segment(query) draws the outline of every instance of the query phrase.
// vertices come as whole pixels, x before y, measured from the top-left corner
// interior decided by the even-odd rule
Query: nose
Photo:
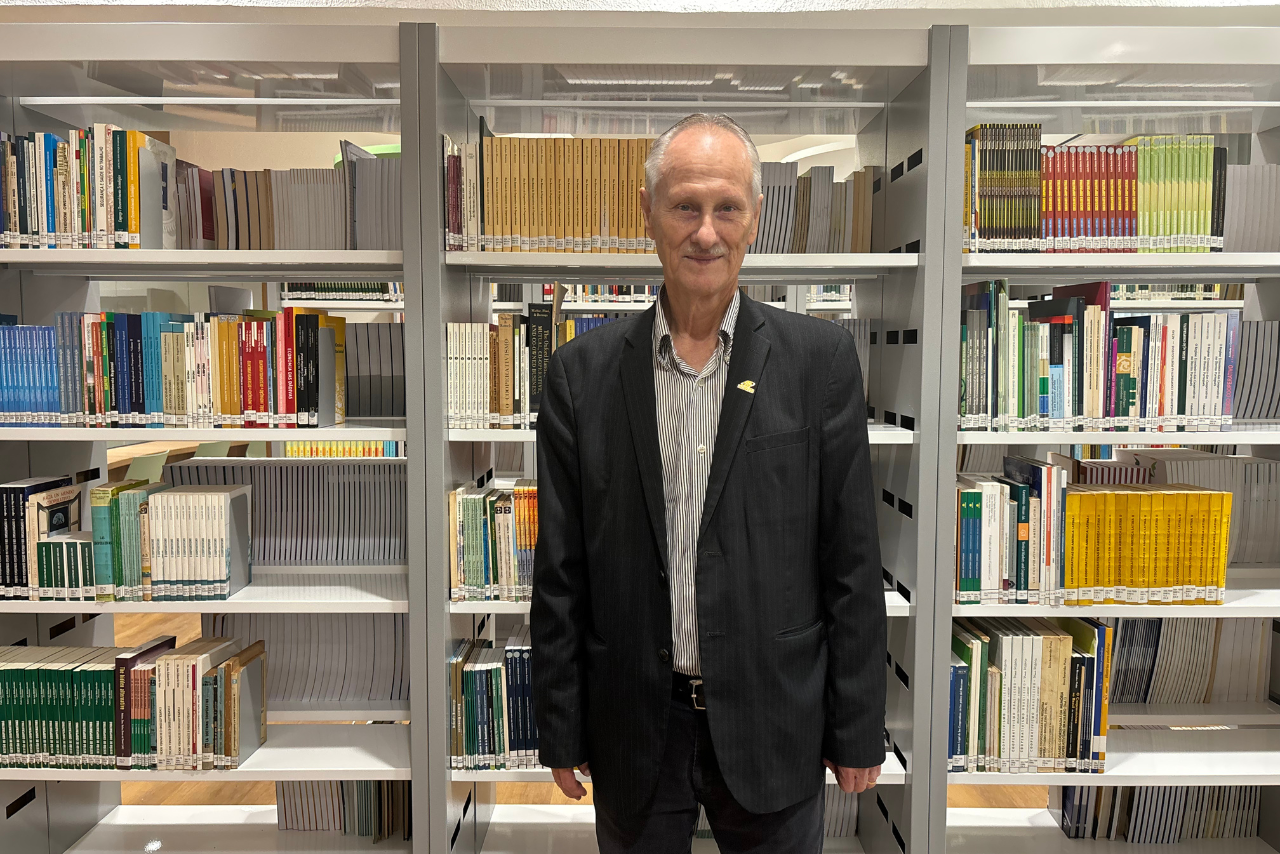
[[[708,249],[718,244],[718,235],[715,228],[714,218],[712,212],[708,211],[701,218],[698,229],[692,237],[691,242],[699,248]]]

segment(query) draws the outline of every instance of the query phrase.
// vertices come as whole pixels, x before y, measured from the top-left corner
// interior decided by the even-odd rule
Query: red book
[[[253,380],[254,374],[252,367],[253,339],[254,334],[253,321],[244,321],[238,324],[240,337],[241,392],[242,402],[243,426],[248,427],[256,426],[255,406],[256,400]]]
[[[294,371],[292,367],[293,351],[293,336],[292,332],[294,311],[292,306],[279,311],[274,319],[275,339],[275,365],[276,407],[280,416],[278,422],[280,427],[296,427],[295,400],[292,385]]]
[[[1049,146],[1041,146],[1040,153],[1041,174],[1040,201],[1040,245],[1043,251],[1052,251],[1051,241],[1052,203],[1052,197],[1050,192],[1053,155],[1053,148]]]
[[[267,363],[269,356],[267,344],[268,330],[268,321],[263,320],[257,322],[258,327],[257,346],[257,392],[258,414],[259,426],[266,428],[271,426],[270,421],[271,414]]]
[[[1136,200],[1137,178],[1137,146],[1127,146],[1127,155],[1128,165],[1126,178],[1129,188],[1128,196],[1129,200],[1128,212],[1129,218],[1130,252],[1136,252],[1138,243],[1137,236],[1137,207]]]

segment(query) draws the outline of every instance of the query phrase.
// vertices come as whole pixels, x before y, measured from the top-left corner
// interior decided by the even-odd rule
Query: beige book
[[[493,193],[493,137],[485,137],[481,144],[482,189],[482,211],[483,233],[481,244],[482,251],[492,250],[493,222],[492,209]]]
[[[566,251],[581,252],[581,195],[582,139],[575,138],[570,141],[569,149],[566,153],[568,158],[567,166],[569,173],[567,182],[568,186],[566,238]]]
[[[210,322],[206,325],[208,338],[207,342],[208,352],[208,378],[210,389],[209,401],[211,408],[213,424],[219,427],[223,422],[223,415],[224,411],[221,390],[221,361],[220,357],[221,329],[220,317],[211,317]]]
[[[511,137],[502,137],[497,140],[498,155],[497,160],[498,169],[495,177],[500,183],[498,210],[500,211],[500,222],[497,230],[500,237],[500,251],[512,251],[511,194]]]
[[[554,250],[558,252],[565,252],[565,221],[564,212],[566,196],[565,191],[565,148],[566,140],[562,138],[555,138],[554,143],[554,185],[551,193],[554,221]]]
[[[512,429],[514,424],[514,315],[509,313],[500,313],[498,318],[499,380],[500,385],[499,400],[499,429]]]
[[[590,195],[591,207],[591,251],[597,253],[601,252],[601,238],[603,233],[601,219],[602,202],[601,175],[602,142],[600,138],[592,138],[591,143],[591,191]]]

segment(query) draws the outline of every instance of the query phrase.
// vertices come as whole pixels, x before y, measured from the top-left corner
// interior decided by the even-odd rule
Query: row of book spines
[[[59,313],[56,327],[20,326],[0,328],[0,376],[6,380],[0,423],[22,426],[153,427],[312,427],[312,404],[318,405],[317,373],[319,327],[335,329],[335,401],[345,396],[345,320],[312,310],[288,308],[262,319],[215,315],[197,322],[192,315]]]
[[[450,522],[456,534],[451,544],[451,563],[452,567],[451,600],[456,601],[529,601],[531,594],[532,562],[538,534],[537,484],[520,482],[513,490],[457,490],[449,495]]]
[[[117,649],[109,648],[83,652],[64,662],[61,657],[56,671],[38,667],[40,658],[76,651],[63,647],[35,648],[31,655],[26,655],[27,648],[0,649],[0,767],[43,767],[110,768],[115,766],[113,664]],[[17,669],[10,665],[20,659],[33,665]]]
[[[346,300],[366,300],[374,305],[382,301],[402,300],[404,295],[403,282],[290,282],[280,284],[280,295],[283,300],[319,299]]]
[[[1095,620],[1056,617],[1048,619],[958,619],[953,622],[952,643],[949,772],[977,771],[1014,773],[1064,771],[1101,774],[1105,767],[1114,630]],[[981,675],[975,682],[971,677],[974,669]]]
[[[234,551],[243,548],[245,553],[240,555],[246,566],[251,565],[248,539],[238,540],[232,529],[234,524],[233,493],[221,492],[160,492],[150,497],[148,511],[139,513],[139,538],[148,545],[142,556],[144,587],[149,587],[152,601],[226,600],[232,593],[230,575]],[[252,487],[246,484],[238,487],[235,493],[244,496],[246,504],[251,503]]]
[[[320,440],[316,441],[288,441],[284,443],[285,458],[397,458],[405,456],[404,441],[388,440]]]
[[[1223,604],[1233,494],[1176,485],[1116,487],[1068,485],[1061,511],[1061,551],[1058,559],[1044,566],[1033,551],[1039,548],[1038,498],[1010,497],[1007,503],[1017,506],[1006,510],[1010,524],[1016,514],[1016,528],[984,527],[984,496],[982,490],[958,489],[956,602],[961,603],[1040,603],[1074,606],[1101,604]],[[983,581],[985,561],[1000,561],[997,587]],[[1047,569],[1057,583],[1043,590],[1043,570]],[[996,539],[997,548],[982,543],[989,530]],[[1007,540],[1008,531],[1015,531],[1016,543]]]
[[[451,660],[454,695],[453,741],[452,767],[459,770],[480,770],[538,766],[538,736],[532,701],[531,659],[528,627],[508,640],[504,649],[474,646],[467,642],[460,646]]]
[[[653,140],[588,138],[542,139],[487,137],[482,142],[452,146],[446,137],[446,172],[451,228],[449,249],[471,251],[641,253],[653,251],[653,242],[646,236],[638,192],[644,184],[644,164]]]
[[[1006,341],[993,329],[991,309],[962,311],[962,370],[966,394],[962,396],[961,428],[1032,429],[1109,429],[1186,430],[1215,429],[1231,423],[1241,324],[1239,310],[1107,318],[1100,306],[1085,306],[1083,329],[1072,316],[1026,318],[1019,310],[1009,309]],[[994,385],[991,368],[994,360],[1003,373],[1016,379],[1016,391],[1009,392],[1007,378]],[[971,401],[980,409],[1002,409],[997,395],[1010,392],[1003,411],[967,413]],[[981,398],[970,398],[968,391],[984,391]],[[1101,338],[1098,331],[1109,326],[1107,337]]]
[[[530,426],[535,420],[546,371],[552,352],[562,336],[553,328],[551,304],[531,303],[528,316],[509,313],[498,314],[498,324],[478,323],[448,323],[447,328],[448,427],[457,429],[472,428],[516,429]]]

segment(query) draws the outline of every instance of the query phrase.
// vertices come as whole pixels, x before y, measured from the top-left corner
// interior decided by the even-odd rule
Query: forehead
[[[680,185],[699,184],[722,184],[739,185],[749,194],[752,181],[751,163],[746,147],[738,137],[729,131],[713,126],[699,126],[683,131],[671,140],[662,160],[662,178],[658,186],[669,190]]]

